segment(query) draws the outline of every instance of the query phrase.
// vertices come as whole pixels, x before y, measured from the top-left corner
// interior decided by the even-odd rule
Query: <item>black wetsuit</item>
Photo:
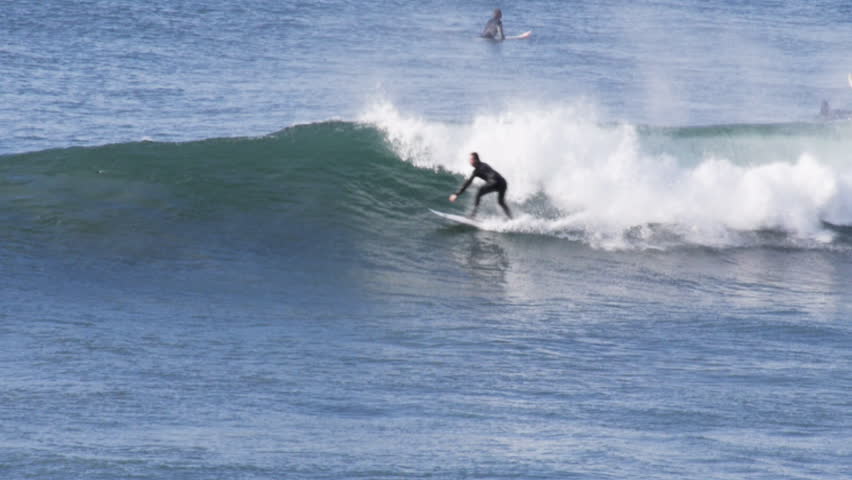
[[[482,33],[481,32],[481,37],[496,40],[504,40],[505,36],[503,30],[502,19],[495,16],[490,19],[487,23]]]
[[[479,206],[481,197],[486,194],[493,192],[498,192],[498,202],[508,217],[512,218],[509,208],[505,203],[505,195],[507,188],[507,182],[502,176],[487,164],[481,161],[473,168],[475,169],[459,190],[456,195],[461,196],[475,178],[478,177],[485,180],[486,184],[480,188],[476,196],[474,209],[470,216],[475,216],[477,210]]]

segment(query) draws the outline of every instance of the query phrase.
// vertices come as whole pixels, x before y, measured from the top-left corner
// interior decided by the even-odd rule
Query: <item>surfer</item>
[[[820,112],[818,118],[825,121],[840,120],[847,120],[852,119],[852,111],[848,110],[844,110],[836,109],[831,108],[827,100],[822,100]]]
[[[492,18],[487,23],[481,35],[481,37],[488,39],[500,41],[505,39],[502,22],[502,13],[500,7],[494,10]]]
[[[507,216],[511,219],[512,217],[511,212],[505,202],[505,195],[507,188],[507,182],[501,175],[487,164],[480,161],[478,153],[472,152],[470,155],[470,164],[474,167],[474,171],[461,187],[457,193],[450,195],[449,200],[453,203],[463,193],[476,177],[486,180],[486,184],[480,188],[476,195],[474,208],[470,216],[471,218],[475,217],[482,196],[492,192],[498,192],[498,202]]]

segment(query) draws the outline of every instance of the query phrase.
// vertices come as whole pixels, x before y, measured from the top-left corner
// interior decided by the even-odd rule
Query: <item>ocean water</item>
[[[0,7],[0,477],[12,479],[463,479],[852,479],[852,122],[818,119],[821,100],[842,111],[852,105],[847,47],[852,41],[852,5],[839,1],[531,1],[501,5],[508,35],[533,30],[531,39],[491,43],[476,37],[496,4],[460,2],[12,0]],[[492,195],[484,198],[480,228],[449,224],[428,209],[465,213],[474,195],[447,202],[470,169],[465,160],[472,150],[506,176],[515,220],[503,220]]]

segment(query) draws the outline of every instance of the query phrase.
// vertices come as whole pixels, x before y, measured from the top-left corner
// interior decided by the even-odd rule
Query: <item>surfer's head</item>
[[[479,156],[477,152],[471,152],[470,157],[470,162],[471,166],[476,167],[480,162]]]
[[[502,12],[500,8],[496,8],[493,14],[494,18],[501,19],[502,17]]]

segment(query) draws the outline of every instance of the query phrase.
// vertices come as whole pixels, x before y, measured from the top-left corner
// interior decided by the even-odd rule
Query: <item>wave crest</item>
[[[618,248],[637,246],[637,231],[667,232],[667,237],[694,244],[713,246],[738,246],[754,238],[753,232],[782,231],[799,244],[830,244],[836,233],[825,224],[852,224],[852,171],[833,158],[824,160],[808,150],[823,152],[827,141],[822,131],[803,127],[799,130],[782,129],[743,127],[741,135],[715,127],[707,127],[698,136],[674,129],[641,128],[627,124],[601,124],[590,106],[580,104],[542,107],[514,107],[493,115],[478,115],[467,124],[446,124],[404,115],[385,102],[369,110],[361,120],[379,128],[400,157],[419,167],[468,174],[467,153],[474,151],[509,179],[509,200],[523,204],[524,215],[512,223],[491,225],[495,229],[536,233],[583,232],[582,238],[599,247]],[[547,218],[538,214],[542,196],[546,204],[560,212]],[[647,245],[648,235],[638,234],[642,245]]]

